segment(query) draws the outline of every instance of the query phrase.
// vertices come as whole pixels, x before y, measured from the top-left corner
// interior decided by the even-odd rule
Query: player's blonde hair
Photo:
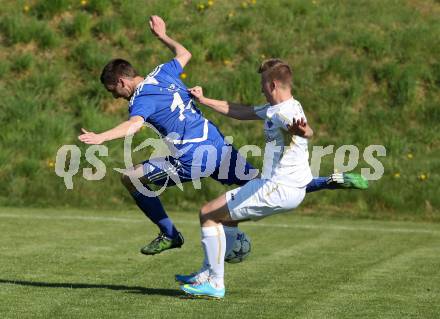
[[[265,79],[269,81],[279,81],[283,85],[291,87],[292,79],[292,71],[289,65],[282,60],[277,58],[274,58],[263,61],[258,70],[258,73],[264,75]]]

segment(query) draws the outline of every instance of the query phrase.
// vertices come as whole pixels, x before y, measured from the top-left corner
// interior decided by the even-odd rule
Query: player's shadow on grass
[[[149,288],[138,286],[113,285],[99,284],[70,283],[56,283],[40,282],[30,281],[12,280],[8,280],[0,279],[0,284],[11,284],[23,286],[27,286],[49,288],[57,288],[80,289],[106,289],[118,291],[125,291],[129,293],[141,294],[150,295],[158,295],[176,297],[182,297],[182,292],[178,290],[172,289]]]

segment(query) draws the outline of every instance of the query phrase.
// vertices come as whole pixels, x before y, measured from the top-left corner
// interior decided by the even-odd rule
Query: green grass
[[[67,36],[74,37],[78,37],[87,35],[90,30],[91,24],[91,16],[83,12],[79,12],[73,17],[65,18],[60,24],[60,28]]]
[[[17,72],[25,71],[26,70],[30,68],[33,62],[33,60],[32,55],[28,54],[24,54],[16,57],[15,58],[12,62],[13,70]]]
[[[186,243],[182,249],[169,251],[155,257],[146,257],[137,252],[139,247],[155,236],[157,230],[136,211],[110,211],[1,208],[0,213],[0,253],[0,317],[5,318],[53,318],[57,317],[78,318],[162,318],[177,315],[182,318],[329,318],[436,318],[440,311],[440,275],[438,269],[440,261],[440,225],[406,222],[360,221],[280,215],[255,223],[243,224],[241,228],[252,238],[253,248],[251,256],[243,264],[226,265],[227,294],[224,301],[183,300],[173,277],[176,272],[189,272],[198,268],[202,256],[199,240],[199,228],[195,211],[171,214],[185,235]]]
[[[142,74],[146,74],[156,66],[172,57],[169,51],[150,34],[146,21],[150,14],[159,14],[165,18],[170,35],[183,43],[194,55],[186,69],[188,86],[203,85],[207,95],[252,104],[264,103],[256,70],[263,58],[281,57],[292,65],[294,72],[294,95],[303,105],[316,135],[310,145],[331,145],[356,144],[362,152],[367,145],[382,144],[387,148],[387,158],[380,158],[386,170],[382,179],[371,183],[371,190],[362,193],[328,192],[308,198],[305,205],[311,209],[351,210],[353,215],[378,215],[386,211],[391,218],[399,218],[402,212],[412,214],[416,220],[439,220],[440,199],[437,195],[440,179],[438,124],[440,120],[440,43],[437,38],[440,33],[440,4],[435,0],[345,1],[298,0],[256,1],[216,1],[209,7],[207,1],[149,1],[91,0],[85,1],[55,0],[15,1],[5,0],[0,9],[0,92],[3,97],[0,118],[4,133],[0,138],[5,165],[0,166],[0,205],[123,207],[132,200],[119,185],[119,176],[110,169],[123,166],[122,143],[118,141],[109,143],[108,174],[102,182],[85,182],[79,174],[74,179],[75,190],[67,193],[62,182],[49,164],[62,144],[79,144],[77,137],[82,127],[100,132],[126,119],[125,105],[112,100],[99,81],[100,70],[110,58],[120,57],[130,60]],[[235,145],[256,144],[263,146],[261,123],[241,123],[223,118],[202,107],[207,117],[215,122],[226,135],[233,135]],[[189,188],[185,193],[172,189],[162,198],[170,205],[178,204],[182,209],[198,207],[227,189],[207,180],[202,193]],[[333,156],[326,156],[322,161],[321,176],[333,172]],[[261,159],[251,159],[257,167],[261,167]],[[370,166],[362,161],[355,170]],[[144,131],[138,139],[152,136]]]

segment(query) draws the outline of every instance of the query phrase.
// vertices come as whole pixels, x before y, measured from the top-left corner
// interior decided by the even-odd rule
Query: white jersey
[[[262,179],[270,180],[278,184],[299,188],[304,187],[313,179],[308,160],[309,155],[307,139],[293,135],[287,130],[287,126],[292,124],[293,119],[298,120],[302,118],[307,119],[300,103],[292,97],[290,99],[276,105],[267,104],[259,107],[254,108],[257,115],[265,120],[264,127],[266,140],[266,144],[263,167]]]

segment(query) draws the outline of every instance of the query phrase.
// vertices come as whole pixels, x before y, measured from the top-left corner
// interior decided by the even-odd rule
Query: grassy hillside
[[[386,169],[382,179],[372,183],[368,192],[320,192],[307,197],[304,207],[359,216],[387,217],[438,220],[440,203],[438,195],[440,161],[438,125],[440,121],[440,41],[440,2],[431,0],[385,1],[204,1],[126,1],[92,0],[14,1],[4,0],[0,9],[0,122],[2,129],[0,137],[0,205],[120,207],[132,201],[119,182],[119,174],[111,168],[123,167],[122,141],[108,142],[107,175],[102,181],[85,181],[80,171],[74,178],[74,190],[67,191],[61,178],[55,175],[53,166],[57,149],[64,144],[78,144],[84,156],[86,148],[76,140],[81,127],[100,132],[126,119],[125,101],[114,101],[99,83],[100,70],[111,57],[127,58],[144,74],[173,56],[148,31],[146,21],[150,14],[162,15],[167,22],[169,34],[183,43],[194,55],[186,70],[187,85],[203,85],[208,96],[258,104],[263,102],[256,69],[263,58],[279,57],[288,61],[294,68],[294,95],[303,105],[316,135],[310,145],[357,145],[361,152],[369,144],[381,144],[387,148],[387,156],[380,159]],[[163,197],[169,208],[193,209],[227,189],[213,181],[205,181],[201,192],[186,186],[184,195],[178,188],[167,190]],[[226,135],[233,135],[235,146],[263,143],[260,123],[241,123],[220,117],[205,109],[205,114],[217,124]],[[327,175],[333,171],[333,155],[324,157],[320,175]],[[135,140],[140,141],[151,134],[145,130]],[[369,166],[361,161],[356,170]],[[146,154],[135,154],[140,161]]]

